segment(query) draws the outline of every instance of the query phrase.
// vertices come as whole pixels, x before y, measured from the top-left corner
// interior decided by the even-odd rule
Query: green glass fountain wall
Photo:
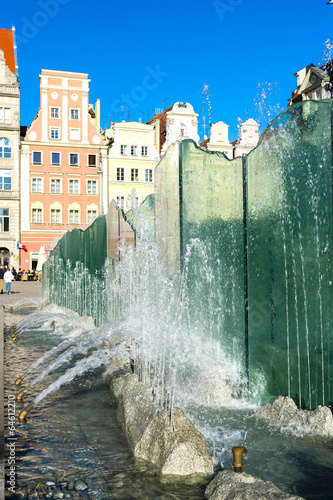
[[[219,338],[226,352],[242,360],[245,375],[249,378],[250,390],[259,385],[263,374],[265,387],[262,391],[262,402],[281,394],[291,396],[299,406],[310,408],[332,401],[333,324],[332,185],[332,101],[298,103],[276,118],[262,136],[259,145],[248,156],[230,161],[224,155],[204,151],[192,141],[185,141],[180,144],[178,186],[180,211],[179,220],[180,255],[183,260],[190,238],[198,238],[205,243],[213,278],[212,283],[205,283],[201,265],[194,258],[189,265],[189,294],[196,298],[192,316],[202,323],[206,335]],[[157,167],[168,170],[168,160]]]
[[[121,260],[120,241],[135,245],[136,237],[133,227],[142,223],[141,214],[148,216],[152,237],[158,243],[170,278],[182,268],[187,267],[187,296],[190,322],[208,338],[219,339],[225,353],[240,362],[251,393],[260,386],[262,403],[280,394],[293,397],[299,406],[310,408],[332,401],[333,353],[332,313],[333,309],[332,198],[332,100],[298,103],[277,117],[262,135],[259,145],[245,157],[229,160],[221,153],[207,151],[189,140],[171,145],[155,172],[155,196],[148,197],[137,212],[125,214],[112,201],[107,216],[100,217],[85,231],[75,230],[67,233],[51,253],[48,261],[43,267],[44,298],[94,318],[96,324],[126,316],[126,304],[120,304],[110,285],[106,286],[105,279],[112,281],[117,261]],[[205,244],[206,258],[193,248],[188,260],[190,239],[198,239]]]

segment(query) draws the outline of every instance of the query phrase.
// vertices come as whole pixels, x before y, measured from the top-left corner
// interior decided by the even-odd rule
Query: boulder
[[[264,406],[257,410],[256,416],[261,418],[268,419],[273,422],[287,424],[297,428],[303,433],[308,434],[319,435],[325,437],[333,437],[333,416],[331,410],[327,407],[323,406],[319,406],[314,410],[304,410],[298,409],[295,403],[291,398],[279,396],[273,403]]]
[[[194,474],[213,475],[213,461],[208,452],[207,446],[204,438],[179,408],[173,408],[172,419],[169,411],[155,407],[151,390],[138,381],[137,376],[131,373],[126,369],[112,375],[110,387],[118,401],[118,419],[124,431],[134,456],[151,462],[160,470],[163,475],[177,475],[184,476]]]
[[[276,487],[273,483],[261,480],[245,473],[236,473],[232,471],[227,471],[225,470],[218,473],[212,481],[208,485],[205,492],[205,497],[209,500],[280,500],[302,500],[301,497],[287,494]]]

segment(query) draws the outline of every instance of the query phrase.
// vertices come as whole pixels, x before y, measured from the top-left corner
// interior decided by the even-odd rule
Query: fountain
[[[279,395],[292,397],[299,407],[311,409],[331,402],[333,345],[331,332],[333,292],[332,279],[332,100],[296,104],[276,118],[262,136],[259,146],[246,157],[229,160],[222,154],[203,150],[190,140],[173,144],[156,169],[156,195],[147,199],[136,212],[126,216],[112,202],[107,218],[100,217],[87,231],[72,230],[61,240],[44,269],[44,299],[93,317],[96,324],[135,317],[130,327],[136,329],[137,361],[143,381],[148,371],[153,387],[163,362],[159,357],[164,349],[167,357],[177,359],[174,342],[190,357],[186,344],[193,335],[193,347],[206,343],[208,348],[219,352],[210,362],[215,368],[228,366],[225,375],[234,392],[245,395],[255,402],[267,403]],[[145,346],[152,334],[150,322],[155,325],[154,341]],[[143,318],[140,312],[149,310],[150,318]],[[186,382],[186,374],[177,373],[177,377]],[[166,331],[165,323],[172,323],[171,331]],[[166,398],[173,398],[174,387]],[[167,382],[158,380],[158,388]],[[166,370],[163,376],[173,378]],[[188,373],[193,368],[186,362]],[[161,395],[156,385],[157,399]],[[160,319],[162,309],[166,316]]]
[[[224,452],[216,436],[220,431],[221,414],[231,417],[232,407],[236,407],[242,416],[237,424],[242,430],[233,434],[250,451],[250,445],[246,442],[249,408],[270,402],[280,395],[291,397],[300,408],[312,409],[319,405],[329,405],[331,400],[333,351],[331,330],[333,294],[332,213],[332,100],[297,103],[274,120],[262,136],[259,145],[246,157],[229,160],[222,154],[204,150],[190,140],[172,144],[156,169],[156,192],[137,209],[125,214],[112,201],[107,216],[98,218],[86,231],[74,230],[64,236],[43,266],[43,300],[93,318],[97,328],[53,349],[56,359],[40,375],[36,382],[80,352],[88,354],[36,398],[35,403],[89,367],[109,364],[116,345],[122,358],[131,357],[133,369],[139,380],[151,388],[155,404],[172,412],[175,405],[185,409],[205,436],[216,465],[223,463]],[[105,344],[121,334],[112,347]]]

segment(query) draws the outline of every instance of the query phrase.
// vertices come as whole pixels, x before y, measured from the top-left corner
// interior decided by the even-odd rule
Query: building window
[[[11,158],[11,144],[9,140],[5,138],[0,138],[0,158]]]
[[[79,210],[69,210],[69,223],[72,224],[79,224]]]
[[[151,169],[145,169],[145,182],[153,182],[153,170]]]
[[[13,171],[9,170],[0,169],[0,190],[10,191],[11,190],[12,176],[12,172]]]
[[[51,162],[52,160],[52,165],[60,165],[60,153],[52,153]]]
[[[131,181],[134,182],[138,182],[139,179],[138,170],[137,168],[132,168],[131,171]]]
[[[87,194],[94,195],[98,194],[97,193],[97,181],[93,180],[88,180],[87,183]]]
[[[71,109],[70,112],[70,119],[75,120],[79,120],[79,109]]]
[[[61,210],[59,209],[51,209],[50,214],[50,223],[53,224],[60,224],[61,222]]]
[[[141,149],[141,155],[147,157],[148,155],[148,147],[146,146],[142,146]]]
[[[73,166],[78,166],[78,154],[70,154],[70,165]]]
[[[32,211],[32,223],[42,223],[43,220],[42,215],[42,209],[40,208],[33,208]]]
[[[61,180],[59,179],[51,179],[50,182],[50,193],[55,194],[59,194],[62,192],[61,189]]]
[[[9,209],[0,209],[0,232],[9,232]]]
[[[43,179],[41,178],[32,178],[31,185],[31,192],[34,193],[43,193]]]
[[[117,177],[116,175],[117,181],[124,181],[124,170],[126,169],[119,167],[117,169]]]
[[[96,159],[96,155],[92,154],[89,154],[88,157],[88,166],[91,167],[96,167],[97,165]]]
[[[120,151],[121,155],[127,155],[127,146],[125,145],[121,145],[120,147]]]
[[[33,164],[40,164],[42,163],[41,158],[42,160],[42,156],[41,152],[33,152]]]
[[[70,140],[76,141],[80,141],[80,129],[72,128],[70,128],[70,134],[69,136]]]
[[[90,225],[97,217],[97,211],[95,210],[88,210],[87,213],[87,223]]]
[[[69,194],[80,194],[80,181],[78,180],[69,180]]]
[[[124,196],[117,196],[117,201],[116,199],[118,207],[124,210],[125,210],[125,200]]]
[[[59,128],[57,128],[51,127],[50,132],[50,138],[53,139],[59,139],[60,137]]]
[[[133,145],[131,147],[131,155],[133,156],[137,156],[137,146]]]
[[[0,123],[11,123],[11,108],[1,107],[0,108]]]
[[[51,107],[50,110],[50,118],[56,118],[56,119],[60,118],[60,109],[57,107]]]

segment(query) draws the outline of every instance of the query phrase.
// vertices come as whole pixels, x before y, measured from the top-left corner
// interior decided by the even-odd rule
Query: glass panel
[[[312,408],[320,404],[327,404],[332,398],[331,391],[333,350],[331,329],[333,296],[332,279],[333,260],[332,249],[332,190],[331,103],[309,101],[294,105],[276,119],[265,132],[258,147],[250,153],[247,160],[248,180],[248,228],[250,377],[263,370],[269,394],[276,396],[281,394],[291,396],[298,405]]]
[[[244,365],[244,323],[245,319],[244,300],[243,235],[243,202],[242,159],[229,160],[221,153],[212,153],[197,147],[193,141],[182,141],[181,146],[181,228],[180,251],[183,261],[183,266],[188,266],[188,285],[191,308],[190,314],[193,324],[196,324],[202,335],[218,339],[225,353],[233,356]],[[198,239],[205,245],[193,244],[193,248],[189,249],[190,239]]]

